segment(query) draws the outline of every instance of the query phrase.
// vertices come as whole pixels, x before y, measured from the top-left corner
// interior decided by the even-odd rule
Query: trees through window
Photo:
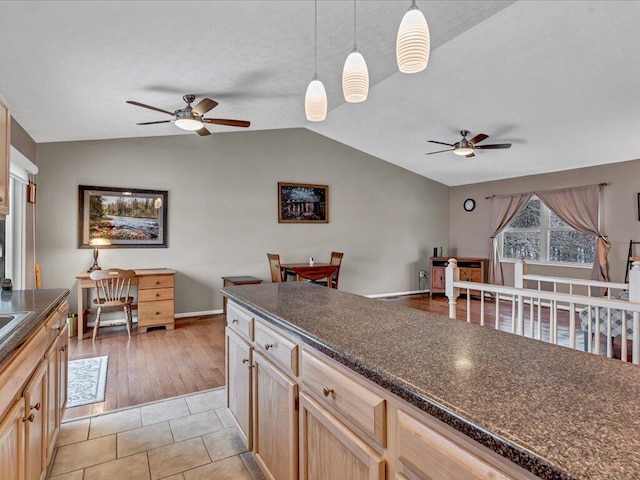
[[[520,257],[526,260],[544,263],[591,265],[594,261],[596,249],[596,237],[582,233],[572,228],[546,207],[537,197],[533,196],[524,208],[513,220],[501,235],[501,259],[513,260]]]

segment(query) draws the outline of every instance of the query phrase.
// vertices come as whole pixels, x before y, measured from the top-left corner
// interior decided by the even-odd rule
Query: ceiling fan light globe
[[[182,118],[175,121],[175,125],[184,130],[193,131],[199,130],[203,127],[203,123],[199,120],[187,118]]]
[[[465,156],[474,153],[473,149],[469,147],[460,147],[462,148],[457,148],[453,150],[453,153],[460,156]]]
[[[347,102],[354,103],[364,102],[367,99],[369,87],[369,77],[367,65],[365,60],[361,53],[354,49],[346,59],[343,70],[342,83],[344,97]]]
[[[305,113],[308,121],[317,122],[323,121],[326,119],[327,109],[327,97],[325,88],[323,83],[316,78],[314,78],[310,83],[307,89],[305,97]]]
[[[396,45],[396,55],[398,67],[400,72],[409,74],[423,71],[426,67],[428,62],[430,50],[430,35],[426,19],[420,10],[413,5],[405,14],[398,29]]]

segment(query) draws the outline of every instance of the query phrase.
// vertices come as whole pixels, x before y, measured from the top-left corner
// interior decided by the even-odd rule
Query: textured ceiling
[[[635,28],[640,15],[640,2],[417,1],[429,23],[433,51],[426,71],[413,75],[398,74],[395,62],[395,38],[398,25],[411,2],[402,0],[358,0],[357,43],[368,64],[372,86],[368,101],[362,104],[344,104],[340,82],[342,66],[353,45],[353,3],[349,0],[318,0],[318,75],[327,88],[330,112],[325,123],[306,123],[303,104],[304,93],[313,73],[313,1],[210,1],[0,2],[0,93],[11,106],[13,115],[38,143],[43,142],[182,134],[173,124],[138,126],[134,123],[164,119],[163,114],[128,105],[125,100],[134,100],[172,111],[182,106],[182,94],[208,95],[221,104],[207,116],[251,120],[250,130],[307,127],[326,136],[440,182],[455,185],[638,158],[638,101],[635,93],[640,77],[640,29]],[[513,142],[511,150],[485,151],[469,160],[446,153],[425,157],[424,153],[438,148],[426,142],[430,139],[454,143],[462,128],[491,135],[487,142]],[[240,129],[210,126],[213,133]],[[210,141],[214,136],[201,138],[191,133],[194,141]]]

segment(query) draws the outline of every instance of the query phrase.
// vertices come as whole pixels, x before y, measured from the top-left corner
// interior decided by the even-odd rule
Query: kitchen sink
[[[24,311],[22,312],[18,312],[6,313],[0,314],[0,341],[4,340],[7,336],[15,330],[22,322],[34,313],[30,311]]]

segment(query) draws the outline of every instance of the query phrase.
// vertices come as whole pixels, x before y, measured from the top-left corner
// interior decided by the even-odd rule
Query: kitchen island
[[[640,368],[628,364],[436,315],[306,283],[291,282],[223,288],[222,292],[229,300],[227,337],[229,404],[262,470],[274,452],[265,450],[265,442],[259,443],[262,429],[269,425],[265,415],[286,414],[275,423],[299,431],[300,459],[290,464],[288,469],[273,478],[299,478],[310,478],[322,459],[309,459],[309,451],[305,451],[306,436],[320,423],[308,421],[315,412],[332,413],[325,425],[335,438],[361,441],[351,451],[369,459],[367,478],[505,478],[527,478],[532,474],[545,479],[640,479]],[[300,414],[281,408],[261,410],[268,387],[274,392],[276,383],[287,390],[294,409],[300,406]],[[437,472],[420,471],[424,457],[427,464],[462,465],[466,476],[439,477]],[[337,394],[334,385],[344,380],[353,388],[364,388],[362,395],[349,403],[349,392]],[[249,384],[245,396],[234,366],[235,359],[247,366]],[[271,373],[276,368],[275,383],[264,382],[258,372]],[[298,433],[293,433],[288,442],[298,443]],[[287,439],[282,430],[274,438]],[[249,407],[246,420],[241,413]]]

